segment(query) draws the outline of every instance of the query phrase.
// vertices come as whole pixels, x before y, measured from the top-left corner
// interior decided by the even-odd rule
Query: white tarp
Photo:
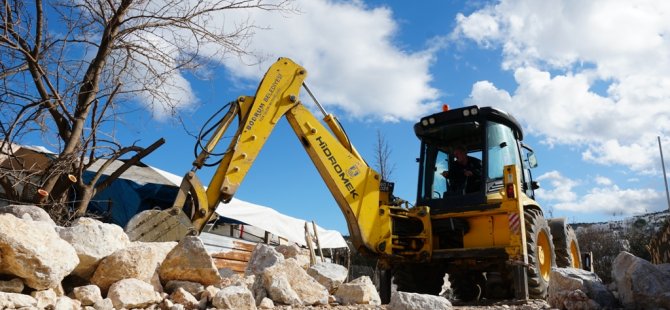
[[[234,219],[265,230],[274,234],[306,247],[305,234],[305,220],[298,219],[293,217],[282,214],[273,209],[233,198],[230,203],[226,204],[220,203],[216,210],[216,213],[225,217]],[[345,240],[338,231],[324,229],[317,225],[317,231],[321,248],[338,248],[347,247]],[[308,222],[309,231],[313,234],[313,227],[311,222]]]
[[[233,198],[228,204],[220,203],[216,209],[216,213],[222,216],[236,220],[262,229],[276,235],[306,247],[305,234],[305,220],[298,219],[287,215],[282,214],[271,208],[259,205]],[[317,231],[321,248],[340,248],[347,247],[346,241],[338,231],[332,230],[327,230],[317,225]],[[167,179],[171,181],[175,186],[179,186],[182,178],[178,176],[162,170],[152,167],[157,172]],[[308,225],[311,233],[313,234],[313,227],[310,221]]]

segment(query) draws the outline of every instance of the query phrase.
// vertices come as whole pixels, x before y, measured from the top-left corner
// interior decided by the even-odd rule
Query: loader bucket
[[[197,233],[188,217],[179,209],[172,208],[165,210],[151,210],[143,211],[133,216],[125,227],[125,231],[131,241],[157,242],[172,241],[178,241],[187,235],[192,235]]]

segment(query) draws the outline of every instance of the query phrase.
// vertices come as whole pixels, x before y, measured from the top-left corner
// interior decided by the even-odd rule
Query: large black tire
[[[556,266],[553,244],[550,229],[541,212],[536,209],[526,209],[525,214],[526,237],[527,247],[527,255],[529,267],[527,272],[529,297],[533,299],[544,299],[547,295],[547,290],[551,272],[551,268]]]
[[[382,304],[386,304],[390,303],[391,294],[392,288],[392,270],[388,269],[383,269],[379,268],[379,293]]]
[[[549,224],[551,231],[555,248],[556,264],[558,267],[565,268],[570,267],[580,269],[582,268],[581,255],[576,235],[573,228],[567,224],[565,218],[558,218],[554,219],[550,219]]]

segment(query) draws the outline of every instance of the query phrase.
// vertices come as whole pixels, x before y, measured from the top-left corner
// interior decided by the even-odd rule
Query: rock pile
[[[608,309],[617,308],[617,302],[613,294],[609,292],[598,276],[594,273],[583,270],[571,268],[556,268],[552,270],[550,284],[548,290],[548,296],[547,300],[550,305],[559,309],[597,309],[606,308]]]
[[[664,264],[654,265],[645,260],[626,252],[621,252],[613,262],[612,275],[614,282],[607,286],[593,273],[577,269],[567,268],[557,268],[552,270],[551,281],[549,287],[548,301],[551,306],[560,309],[616,309],[620,308],[627,309],[670,309],[670,264]]]
[[[650,262],[635,256],[627,252],[621,252],[616,258],[613,263],[612,274],[614,280],[613,285],[614,292],[623,306],[627,309],[670,309],[670,263],[654,265]]]
[[[80,218],[67,228],[56,226],[41,208],[26,206],[0,207],[0,309],[86,309],[90,310],[125,309],[270,309],[277,305],[298,307],[311,306],[326,306],[330,304],[379,306],[381,300],[371,280],[365,276],[345,284],[347,269],[328,262],[309,267],[309,261],[300,255],[298,246],[281,246],[276,249],[263,244],[257,245],[244,275],[237,275],[227,270],[218,270],[198,237],[188,236],[178,242],[145,243],[131,242],[120,227],[89,218]]]

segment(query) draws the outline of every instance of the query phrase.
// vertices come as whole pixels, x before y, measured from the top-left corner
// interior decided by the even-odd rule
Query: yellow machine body
[[[515,270],[514,281],[518,297],[524,298],[525,270],[543,256],[551,246],[550,233],[542,231],[539,245],[528,250],[526,214],[541,217],[541,209],[521,189],[529,185],[521,181],[523,173],[520,164],[503,166],[502,187],[492,190],[486,189],[483,200],[477,204],[467,205],[460,211],[452,211],[440,201],[443,197],[422,199],[420,194],[415,207],[409,207],[407,201],[392,196],[392,186],[370,167],[354,147],[334,115],[325,113],[322,121],[301,103],[299,94],[308,73],[304,68],[287,58],[281,58],[269,68],[253,96],[242,96],[232,103],[203,149],[193,163],[193,169],[185,175],[172,209],[140,213],[131,220],[125,230],[131,239],[149,241],[177,240],[187,234],[198,234],[212,218],[220,204],[230,202],[280,119],[285,118],[330,191],[346,220],[352,243],[359,252],[377,257],[381,268],[387,270],[395,270],[399,267],[413,265],[416,270],[426,269],[428,275],[435,273],[434,266],[443,271],[452,268],[463,270],[485,265],[488,260],[500,270],[510,266]],[[224,135],[233,136],[211,180],[206,188],[196,175]],[[430,126],[453,122],[456,116],[445,112],[426,117],[415,125],[415,131],[427,141],[434,135],[442,134]],[[463,117],[470,117],[489,110],[475,108],[462,108]],[[457,222],[468,229],[442,231]],[[469,121],[468,126],[478,130],[483,126],[477,121]],[[544,276],[551,266],[548,262],[540,265]],[[498,110],[490,110],[493,117],[503,117]],[[436,167],[426,167],[425,173],[434,173]],[[449,243],[455,236],[458,246]],[[390,289],[389,279],[383,286]],[[458,127],[456,132],[470,128]],[[433,208],[430,203],[443,204]]]

